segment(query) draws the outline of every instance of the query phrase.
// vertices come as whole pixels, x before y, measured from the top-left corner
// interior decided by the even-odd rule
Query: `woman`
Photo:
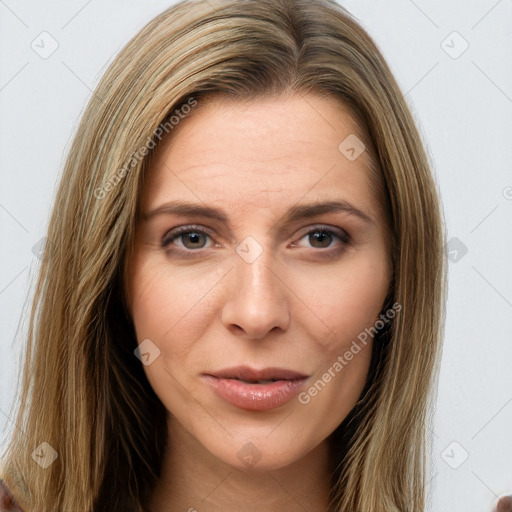
[[[101,511],[239,510],[285,510],[390,512],[425,509],[425,428],[437,372],[444,319],[445,287],[444,231],[438,195],[419,136],[406,103],[381,54],[365,31],[335,2],[303,0],[185,1],[156,17],[122,51],[105,74],[85,112],[69,154],[48,231],[49,248],[44,255],[31,318],[16,428],[1,462],[5,510]]]

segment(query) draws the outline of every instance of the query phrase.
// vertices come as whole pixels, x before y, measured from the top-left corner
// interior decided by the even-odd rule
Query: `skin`
[[[305,390],[321,378],[364,329],[375,325],[382,309],[391,279],[382,213],[369,181],[369,161],[366,151],[352,162],[337,149],[349,134],[359,134],[358,127],[343,105],[335,99],[308,94],[259,99],[248,102],[220,97],[202,103],[161,143],[146,182],[140,207],[144,215],[169,201],[180,200],[223,209],[231,226],[216,219],[162,212],[146,217],[139,225],[127,277],[128,298],[139,344],[148,338],[161,352],[144,370],[151,385],[168,411],[169,449],[164,458],[162,476],[154,491],[150,508],[153,512],[190,511],[259,511],[326,511],[328,498],[327,439],[353,408],[365,384],[371,356],[371,339],[331,381],[305,405],[295,398],[280,407],[266,411],[250,411],[236,407],[220,398],[203,380],[201,374],[238,365],[287,368],[309,375]],[[285,224],[286,211],[297,204],[344,199],[372,220],[368,222],[346,212],[329,212]],[[237,246],[251,235],[263,252],[250,264],[236,252]],[[176,226],[195,226],[162,248],[162,239]],[[259,459],[249,465],[237,455],[250,442]],[[319,228],[331,228],[334,235],[321,237]],[[337,237],[349,233],[349,243]]]

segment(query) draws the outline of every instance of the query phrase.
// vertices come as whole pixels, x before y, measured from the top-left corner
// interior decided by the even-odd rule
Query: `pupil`
[[[185,242],[191,242],[192,246],[193,245],[200,243],[202,235],[197,233],[190,233],[186,235],[185,236]],[[185,243],[185,246],[187,246],[187,243]]]
[[[322,245],[322,241],[326,239],[329,241],[330,236],[332,236],[322,231],[317,232],[312,234],[313,238],[312,245],[318,247],[318,245],[314,245],[318,242],[320,242],[319,248],[320,247],[326,247],[330,244],[328,243]]]

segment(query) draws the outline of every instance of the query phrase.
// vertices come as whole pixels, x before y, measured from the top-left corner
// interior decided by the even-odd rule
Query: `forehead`
[[[355,121],[343,104],[334,98],[308,94],[243,101],[218,96],[201,104],[173,130],[168,138],[163,140],[152,162],[143,197],[144,210],[148,210],[173,199],[187,200],[236,208],[241,213],[276,210],[302,200],[320,198],[350,200],[376,217],[378,213],[371,185],[369,155],[358,145],[363,137]],[[346,153],[347,146],[354,146],[356,159],[353,152]]]

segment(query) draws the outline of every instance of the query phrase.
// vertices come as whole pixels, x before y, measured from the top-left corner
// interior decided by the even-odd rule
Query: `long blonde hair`
[[[436,184],[409,107],[379,50],[359,24],[338,3],[328,0],[198,0],[181,2],[153,19],[125,46],[104,75],[86,109],[68,155],[47,234],[51,249],[44,253],[32,307],[14,429],[2,458],[1,475],[27,512],[70,512],[136,510],[138,505],[147,503],[159,471],[167,439],[165,411],[147,380],[139,360],[133,355],[138,343],[125,304],[123,276],[137,221],[137,207],[149,162],[146,150],[164,125],[171,131],[170,116],[214,93],[250,99],[287,92],[329,94],[347,105],[361,127],[372,161],[381,200],[389,221],[389,240],[394,273],[387,304],[399,303],[402,309],[378,343],[368,385],[356,407],[332,437],[332,511],[342,512],[423,512],[425,504],[427,446],[426,429],[437,376],[443,330],[446,278],[443,217]],[[33,451],[45,442],[57,452],[57,459],[45,469],[34,461]],[[343,443],[334,442],[339,433]]]

